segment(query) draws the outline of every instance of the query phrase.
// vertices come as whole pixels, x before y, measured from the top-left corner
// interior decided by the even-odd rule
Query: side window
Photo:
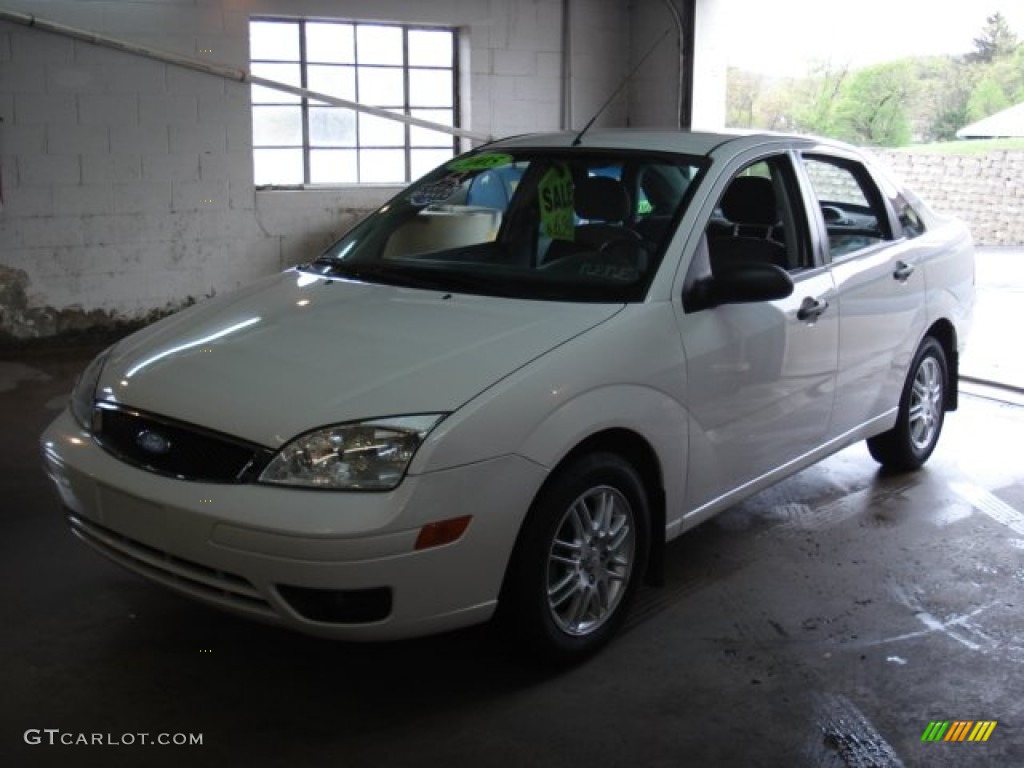
[[[897,207],[899,219],[904,235],[908,238],[913,238],[923,234],[925,230],[925,226],[922,219],[913,207],[901,196],[897,199]]]
[[[779,155],[759,161],[744,168],[730,181],[721,197],[707,226],[706,232],[711,272],[728,269],[731,264],[754,261],[770,263],[792,272],[811,266],[805,214],[799,202],[798,188],[789,155]]]
[[[805,169],[820,207],[826,228],[831,257],[835,259],[892,238],[886,207],[880,193],[864,167],[855,161],[817,155],[806,155],[803,159]]]
[[[903,236],[909,239],[917,237],[924,233],[927,228],[919,211],[921,201],[912,201],[912,194],[906,194],[901,189],[901,185],[894,181],[887,173],[885,168],[876,167],[872,176],[896,213]]]

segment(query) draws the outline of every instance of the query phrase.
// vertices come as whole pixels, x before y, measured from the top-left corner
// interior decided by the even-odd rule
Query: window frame
[[[409,117],[419,110],[451,110],[453,128],[459,125],[461,112],[459,55],[460,35],[458,27],[338,18],[301,18],[254,14],[248,21],[251,40],[253,23],[274,23],[298,27],[299,59],[277,59],[255,58],[250,44],[249,65],[287,64],[299,66],[300,88],[309,90],[310,68],[320,66],[349,66],[353,70],[354,96],[349,100]],[[450,141],[431,145],[414,143],[412,131],[418,127],[398,120],[404,137],[400,145],[374,145],[363,140],[360,116],[368,113],[336,106],[303,96],[286,96],[280,102],[250,101],[251,118],[254,129],[252,153],[255,172],[258,150],[282,149],[300,150],[302,157],[302,181],[283,182],[254,180],[256,190],[291,189],[317,189],[347,187],[390,187],[407,185],[428,169],[417,169],[412,154],[417,150],[451,151],[450,157],[455,157],[461,148],[456,134],[449,135]],[[309,24],[337,24],[351,27],[353,36],[353,63],[327,63],[310,60],[306,32]],[[301,144],[257,144],[255,133],[258,110],[264,107],[298,107],[301,121]],[[360,27],[392,28],[400,30],[402,39],[402,64],[360,63],[358,33]],[[354,140],[350,146],[314,145],[311,135],[312,115],[316,109],[347,110],[354,114]],[[368,102],[359,90],[359,74],[361,70],[401,70],[403,96],[401,105],[378,106]],[[450,66],[411,64],[409,60],[409,34],[416,31],[445,32],[451,34],[452,54]],[[450,72],[452,87],[450,106],[417,106],[411,88],[411,72],[417,70]],[[355,159],[355,179],[342,181],[314,181],[314,153],[320,150],[352,151]],[[404,170],[402,180],[366,180],[363,166],[365,150],[393,150],[402,152]]]

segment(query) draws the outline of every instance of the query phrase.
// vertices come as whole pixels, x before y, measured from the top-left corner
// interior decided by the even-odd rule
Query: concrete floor
[[[87,351],[0,360],[0,653],[0,766],[98,765],[477,766],[809,766],[835,768],[878,766],[1024,766],[1024,464],[1019,457],[1024,411],[1007,391],[970,387],[926,470],[910,475],[884,475],[858,445],[721,515],[669,546],[667,585],[642,592],[626,631],[600,655],[579,668],[557,673],[533,668],[500,643],[486,627],[426,640],[379,646],[350,645],[308,638],[226,616],[164,590],[107,562],[70,536],[38,463],[36,437],[65,401]],[[123,734],[202,733],[202,746],[46,745],[25,744],[26,729],[59,729],[63,734],[127,741]],[[998,720],[987,743],[922,743],[923,731],[934,720]]]

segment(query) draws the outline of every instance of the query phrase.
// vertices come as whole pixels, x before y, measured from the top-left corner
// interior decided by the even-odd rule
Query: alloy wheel
[[[547,573],[547,604],[552,619],[563,632],[573,636],[585,636],[597,630],[612,616],[627,590],[634,564],[636,549],[635,525],[632,509],[626,497],[613,486],[598,486],[585,491],[569,507],[558,526],[549,551]]]

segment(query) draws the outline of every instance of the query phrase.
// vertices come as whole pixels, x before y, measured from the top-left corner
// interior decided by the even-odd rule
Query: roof
[[[808,138],[769,133],[731,132],[713,132],[630,129],[595,129],[586,132],[579,146],[583,148],[632,149],[672,152],[701,156],[708,155],[723,144],[733,144],[735,149],[780,141],[808,140]],[[514,148],[567,147],[572,145],[579,132],[529,134],[501,139],[488,146]]]
[[[956,134],[957,138],[991,138],[1024,137],[1024,103],[1020,103],[958,130]]]

